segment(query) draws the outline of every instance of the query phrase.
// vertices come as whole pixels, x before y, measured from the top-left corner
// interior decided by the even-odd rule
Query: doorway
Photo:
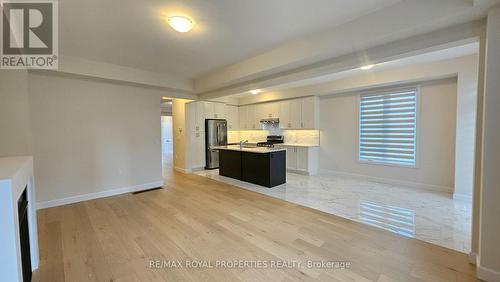
[[[173,167],[173,137],[172,114],[172,100],[167,97],[162,97],[161,110],[161,141],[162,163],[163,171],[167,170],[171,170]]]

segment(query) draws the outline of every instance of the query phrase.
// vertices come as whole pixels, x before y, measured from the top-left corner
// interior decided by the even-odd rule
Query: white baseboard
[[[164,181],[159,181],[155,182],[142,184],[126,187],[108,190],[92,193],[74,196],[58,199],[41,202],[36,203],[37,209],[41,209],[59,206],[100,198],[108,197],[126,193],[135,192],[160,187],[164,185]]]
[[[286,170],[287,172],[303,175],[309,176],[314,174],[309,173],[311,172],[301,170],[287,169]]]
[[[455,193],[453,195],[453,199],[461,201],[470,202],[472,202],[472,195],[468,195]]]
[[[200,171],[204,171],[205,169],[205,167],[198,167],[196,168],[192,168],[190,169],[191,173],[194,172]]]
[[[479,265],[477,268],[477,277],[482,280],[489,282],[496,282],[500,281],[500,272],[487,268],[483,267]]]
[[[324,169],[320,169],[320,174],[330,175],[337,176],[350,177],[368,181],[383,183],[387,184],[398,185],[414,188],[440,192],[447,193],[453,193],[453,187],[444,186],[413,182],[401,180],[385,178],[376,177],[365,175],[344,172],[340,172],[331,170]]]
[[[470,263],[474,265],[477,265],[477,254],[474,252],[470,252],[468,258]]]
[[[175,170],[182,173],[188,174],[192,172],[190,169],[187,169],[179,167],[174,167]]]
[[[178,171],[182,173],[189,174],[197,171],[201,171],[205,169],[204,167],[188,168],[174,167],[175,170]]]

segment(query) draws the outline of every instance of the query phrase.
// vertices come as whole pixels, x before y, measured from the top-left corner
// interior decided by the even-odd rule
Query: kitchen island
[[[219,150],[219,173],[220,175],[271,188],[278,185],[286,183],[286,149],[282,148],[254,147],[235,145],[215,147]]]

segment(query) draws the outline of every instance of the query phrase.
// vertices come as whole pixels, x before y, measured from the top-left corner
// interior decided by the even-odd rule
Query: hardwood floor
[[[195,175],[171,173],[166,178],[164,189],[138,194],[127,194],[38,211],[40,254],[41,261],[39,270],[35,274],[32,281],[290,281],[475,281],[475,267],[469,264],[465,254],[454,251],[331,215]],[[307,267],[308,261],[320,262],[337,261],[349,262],[349,267],[342,269],[333,267]],[[259,267],[240,267],[222,268],[221,263],[236,261],[243,263],[260,263]],[[190,267],[185,264],[196,261],[209,263],[212,268]],[[164,266],[170,261],[180,261],[183,267],[177,268]],[[150,267],[151,260],[164,263],[163,267]],[[271,263],[284,261],[290,264],[285,267]],[[303,265],[292,265],[299,262]]]

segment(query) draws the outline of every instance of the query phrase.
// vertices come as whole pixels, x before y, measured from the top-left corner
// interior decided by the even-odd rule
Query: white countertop
[[[319,147],[319,144],[308,144],[292,143],[284,143],[280,144],[275,144],[275,146],[290,147]]]
[[[0,180],[13,179],[16,175],[25,165],[30,164],[32,157],[30,156],[21,156],[17,157],[6,157],[0,158]]]
[[[0,252],[3,258],[0,267],[0,273],[2,273],[2,281],[22,281],[22,260],[20,244],[19,227],[18,200],[23,192],[27,191],[27,209],[31,262],[32,270],[38,269],[39,259],[37,229],[36,204],[33,182],[33,160],[31,156],[17,156],[0,158],[0,222],[2,238],[0,241]]]
[[[238,145],[229,145],[227,146],[221,146],[213,147],[214,149],[225,150],[239,151],[244,152],[263,153],[268,153],[287,150],[286,149],[282,148],[272,148],[264,147],[244,148],[246,147],[240,148],[240,146]]]

